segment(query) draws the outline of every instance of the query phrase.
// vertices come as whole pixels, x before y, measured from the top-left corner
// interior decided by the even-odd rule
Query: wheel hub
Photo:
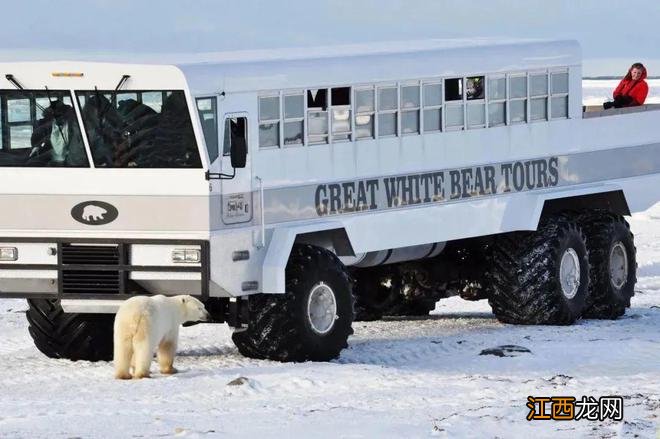
[[[320,282],[313,287],[309,295],[307,306],[307,314],[308,320],[313,331],[322,335],[327,333],[332,329],[337,318],[337,304],[334,292],[327,284]]]
[[[616,289],[621,289],[626,283],[628,276],[628,258],[626,248],[621,241],[615,243],[610,252],[609,259],[609,271],[611,284]]]
[[[580,261],[577,253],[573,248],[565,249],[564,255],[563,253],[560,264],[560,273],[559,273],[562,292],[566,298],[573,299],[577,294],[580,284]]]

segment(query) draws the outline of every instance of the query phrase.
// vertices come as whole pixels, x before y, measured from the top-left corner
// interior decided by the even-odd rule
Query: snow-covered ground
[[[571,327],[519,327],[497,323],[485,301],[473,303],[455,299],[441,301],[432,315],[423,319],[398,319],[369,323],[356,323],[349,347],[336,362],[324,363],[285,364],[241,358],[230,339],[230,332],[225,326],[201,325],[183,329],[177,364],[182,373],[168,377],[157,374],[151,379],[136,381],[114,381],[111,364],[47,359],[37,351],[28,335],[22,300],[0,300],[0,326],[4,340],[0,346],[0,438],[30,438],[253,437],[491,437],[658,437],[660,426],[660,204],[653,209],[632,218],[637,243],[639,264],[637,292],[630,310],[618,321],[582,321]],[[526,396],[623,396],[625,400],[624,422],[527,421]],[[482,350],[502,345],[517,345],[531,350],[512,358],[480,354]],[[240,385],[229,384],[241,376]]]

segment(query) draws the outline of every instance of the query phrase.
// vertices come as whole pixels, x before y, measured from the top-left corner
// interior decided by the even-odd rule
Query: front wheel
[[[286,291],[284,295],[261,294],[249,297],[248,302],[249,319],[247,329],[234,332],[232,338],[240,353],[248,357],[288,362],[313,361],[327,361],[338,357],[342,349],[347,347],[347,337],[354,332],[351,327],[354,318],[352,286],[352,281],[345,267],[334,254],[322,248],[309,245],[294,245],[286,269]]]
[[[29,309],[25,312],[29,325],[28,330],[34,341],[36,347],[49,358],[63,358],[72,360],[105,361],[111,360],[113,355],[113,330],[114,314],[87,314],[65,313],[60,304],[59,300],[43,299],[28,299]]]
[[[490,269],[487,275],[491,290],[489,302],[497,318],[504,323],[564,325],[571,324],[581,317],[586,305],[589,292],[589,263],[584,235],[576,223],[568,216],[558,215],[544,219],[536,232],[519,232],[502,235],[496,238],[492,248]]]

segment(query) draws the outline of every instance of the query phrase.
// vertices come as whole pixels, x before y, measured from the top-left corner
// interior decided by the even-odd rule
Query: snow
[[[111,363],[73,362],[46,358],[37,351],[28,335],[23,300],[0,300],[0,324],[4,337],[0,352],[0,437],[22,438],[189,437],[351,437],[551,437],[656,437],[660,425],[660,205],[631,219],[639,253],[639,283],[630,311],[618,321],[582,321],[571,327],[519,327],[497,323],[485,301],[467,302],[454,298],[440,302],[430,317],[355,323],[355,334],[349,341],[350,346],[336,362],[287,364],[242,358],[232,343],[227,326],[201,325],[182,329],[180,348],[176,363],[181,373],[168,377],[155,373],[152,379],[136,381],[114,381]],[[623,396],[625,400],[624,422],[578,422],[526,421],[526,396]],[[512,358],[480,354],[482,350],[509,344],[529,349],[531,353],[517,352]]]

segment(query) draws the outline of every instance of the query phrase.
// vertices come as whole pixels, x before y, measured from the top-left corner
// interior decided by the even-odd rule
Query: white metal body
[[[660,112],[654,111],[583,120],[581,100],[581,52],[576,42],[462,42],[410,47],[381,48],[374,54],[365,49],[327,54],[292,53],[272,59],[221,58],[214,62],[176,66],[146,66],[71,62],[0,64],[0,90],[13,88],[3,75],[13,73],[26,89],[90,90],[114,88],[121,75],[131,75],[124,90],[185,90],[204,169],[149,170],[141,169],[88,169],[0,168],[0,237],[37,238],[42,242],[18,245],[20,257],[15,263],[47,264],[53,261],[47,254],[49,238],[166,239],[208,240],[210,244],[210,295],[225,297],[284,292],[284,270],[291,247],[300,236],[326,231],[344,230],[354,255],[519,230],[535,230],[546,200],[622,190],[631,212],[646,209],[660,199]],[[259,148],[259,97],[315,88],[396,86],[479,76],[490,78],[553,72],[568,72],[568,117],[501,126],[408,135],[270,148]],[[379,206],[374,209],[319,214],[316,194],[330,191],[328,184],[341,186],[344,206],[356,197],[347,187],[379,179],[379,196],[384,196],[385,179],[443,171],[448,191],[443,199],[405,205]],[[248,152],[246,168],[237,169],[234,179],[206,181],[204,171],[233,173],[228,156],[221,156],[225,116],[248,118]],[[540,159],[559,172],[555,182],[506,191],[499,183],[503,167]],[[221,157],[211,163],[206,151],[203,131],[195,107],[195,98],[216,98]],[[101,226],[84,226],[70,218],[71,206],[93,198],[116,205],[121,213],[115,222]],[[51,281],[48,292],[56,293],[52,270],[24,271],[18,279],[16,270],[1,269],[0,293],[12,286],[29,295],[26,278]],[[177,276],[153,271],[131,274],[152,281],[153,288],[187,288],[186,280],[200,281],[199,275]],[[172,244],[133,249],[141,265],[167,266]],[[498,171],[498,187],[494,193],[475,193],[473,179],[463,188],[467,174],[483,172],[489,165]],[[233,195],[250,205],[250,214],[234,223],[226,214]],[[84,72],[84,77],[54,78],[51,72]],[[235,260],[235,252],[249,252],[249,259]],[[450,180],[453,175],[463,176],[457,187]],[[454,188],[462,188],[463,194],[452,198]],[[355,111],[352,93],[350,110]],[[633,158],[644,157],[642,164]]]

